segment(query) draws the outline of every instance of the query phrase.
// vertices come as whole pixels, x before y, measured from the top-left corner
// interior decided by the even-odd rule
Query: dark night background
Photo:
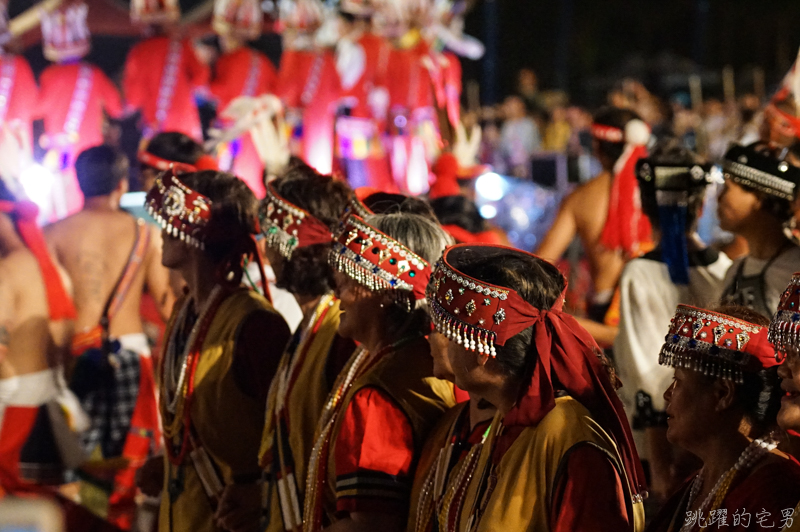
[[[686,74],[702,73],[704,96],[721,96],[720,71],[726,64],[735,68],[738,94],[752,90],[752,68],[758,65],[765,70],[768,93],[790,67],[800,43],[800,3],[796,0],[498,0],[471,0],[465,31],[487,43],[487,56],[480,62],[464,61],[465,79],[480,81],[483,103],[493,103],[513,90],[517,71],[522,67],[531,67],[538,73],[541,89],[566,89],[575,103],[593,106],[602,103],[607,89],[622,77],[629,76],[642,80],[650,90],[664,96],[686,89]],[[88,59],[98,64],[115,79],[119,79],[124,59],[135,38],[130,27],[119,30],[125,35],[115,36],[102,35],[94,29],[90,13],[90,27],[93,31],[93,49]],[[46,66],[36,31],[26,37],[28,44],[25,53],[37,73]],[[257,46],[277,60],[280,55],[280,39],[274,35],[262,37]],[[109,2],[108,7],[123,15],[128,4],[123,0],[89,0],[90,12],[98,2]],[[33,0],[11,0],[9,9],[11,17],[37,2]],[[198,0],[182,0],[183,13],[202,3]]]

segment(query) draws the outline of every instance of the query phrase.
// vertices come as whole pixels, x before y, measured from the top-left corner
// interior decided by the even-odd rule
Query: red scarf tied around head
[[[530,384],[516,404],[505,417],[503,424],[507,427],[527,427],[536,425],[555,407],[555,391],[553,382],[557,382],[560,387],[589,410],[597,423],[607,430],[617,445],[633,494],[642,494],[646,488],[643,471],[635,446],[623,406],[614,389],[597,354],[601,351],[590,334],[571,316],[556,308],[550,311],[532,309],[539,314],[533,324],[533,340],[537,353],[534,364],[529,368]],[[512,431],[499,436],[497,447],[500,456],[511,446],[514,436]]]
[[[641,250],[641,245],[649,241],[651,237],[651,227],[649,221],[642,211],[639,188],[635,173],[635,165],[639,159],[647,156],[647,149],[641,145],[628,144],[625,150],[615,166],[615,173],[612,186],[607,217],[601,238],[602,245],[609,250],[622,250],[626,256],[631,257],[638,255]]]
[[[74,305],[63,284],[60,276],[50,255],[43,235],[36,222],[38,214],[38,208],[34,203],[27,201],[0,201],[0,211],[14,216],[16,229],[27,248],[35,257],[39,266],[45,286],[51,320],[75,319],[77,315]]]

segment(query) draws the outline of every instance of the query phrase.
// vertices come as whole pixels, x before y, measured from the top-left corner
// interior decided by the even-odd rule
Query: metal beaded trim
[[[267,199],[265,208],[261,212],[261,223],[267,245],[276,250],[286,259],[290,260],[293,252],[299,244],[296,228],[291,235],[287,230],[292,224],[301,225],[307,214],[304,210],[298,208],[272,193],[271,187],[267,187]],[[271,218],[275,210],[281,215],[283,210],[288,213],[282,220],[282,225]]]
[[[211,206],[211,201],[183,184],[176,176],[170,174],[161,174],[156,181],[156,185],[160,197],[152,196],[148,199],[146,207],[147,211],[167,234],[201,250],[205,250],[205,243],[198,237],[208,222],[207,216]],[[171,180],[168,187],[163,180],[166,175]],[[187,196],[194,197],[191,205],[187,205]],[[180,227],[173,225],[177,218]]]
[[[413,287],[409,284],[370,262],[362,257],[339,242],[334,242],[329,255],[329,263],[332,267],[348,276],[373,291],[386,290],[396,290],[413,291]]]
[[[735,181],[754,188],[783,199],[792,200],[794,196],[795,183],[735,161],[724,160],[722,164],[723,168],[729,177]],[[788,169],[788,163],[778,163],[781,164],[787,164]]]
[[[776,353],[776,360],[781,361],[788,351],[800,349],[800,313],[788,310],[779,310],[773,318],[770,324],[768,332],[768,340],[774,345]]]
[[[742,351],[751,338],[750,334],[757,334],[762,328],[736,320],[727,319],[719,315],[679,307],[659,355],[659,364],[670,367],[689,369],[700,372],[706,375],[731,380],[739,384],[743,384],[743,368],[751,361],[752,356]],[[714,343],[706,341],[696,334],[704,327],[694,325],[708,319],[706,326],[716,322],[717,327],[734,327],[741,331],[736,338],[736,346],[734,350],[732,339],[727,339],[722,346],[717,345],[718,339],[714,337]],[[688,317],[693,319],[693,336],[684,336],[676,333],[689,323]]]
[[[436,264],[426,291],[426,295],[430,304],[432,320],[437,331],[444,335],[450,340],[464,347],[469,350],[496,357],[496,347],[497,333],[476,325],[470,324],[460,319],[446,309],[438,295],[443,280],[443,276],[461,285],[460,290],[470,290],[485,298],[486,296],[504,301],[508,298],[509,290],[491,285],[482,284],[474,279],[465,277],[452,269],[441,258]],[[505,319],[505,311],[502,307],[497,310],[492,319],[497,325]]]

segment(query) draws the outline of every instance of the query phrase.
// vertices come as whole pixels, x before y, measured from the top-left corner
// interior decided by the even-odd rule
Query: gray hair
[[[442,255],[445,249],[454,243],[452,237],[438,224],[422,215],[406,213],[393,213],[367,216],[365,222],[380,231],[391,237],[428,262],[432,268]],[[395,304],[388,309],[392,317],[390,324],[404,328],[411,323],[416,323],[410,327],[429,328],[428,303],[424,298],[415,302],[409,298],[409,294],[392,291],[395,298]]]

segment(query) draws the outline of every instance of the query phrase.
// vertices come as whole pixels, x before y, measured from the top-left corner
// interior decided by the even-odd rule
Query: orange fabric
[[[60,275],[51,257],[44,237],[36,222],[38,214],[38,208],[35,204],[25,201],[12,202],[0,201],[0,212],[14,215],[16,228],[18,233],[28,249],[35,257],[39,266],[46,292],[48,303],[49,315],[52,320],[75,319],[77,315],[74,305],[64,286]]]
[[[127,58],[124,71],[123,88],[128,104],[134,108],[141,109],[145,125],[151,129],[156,129],[157,97],[171,41],[169,37],[155,37],[138,43],[130,52]],[[163,131],[176,131],[184,133],[198,141],[203,141],[198,111],[193,98],[193,91],[208,84],[210,72],[207,66],[201,63],[194,52],[190,41],[186,39],[183,43],[183,49],[180,64],[180,73],[177,77],[171,104],[163,124]]]

